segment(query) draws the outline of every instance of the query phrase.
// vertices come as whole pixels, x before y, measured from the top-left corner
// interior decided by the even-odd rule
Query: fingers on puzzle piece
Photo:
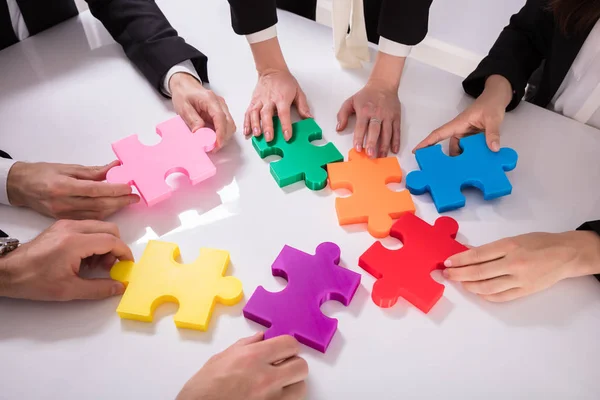
[[[272,266],[272,273],[287,280],[288,284],[281,292],[272,293],[259,286],[244,307],[244,317],[269,328],[265,333],[265,339],[283,335],[292,335],[300,342],[321,352],[325,352],[337,329],[337,320],[321,314],[320,306],[326,301],[335,300],[346,306],[349,305],[360,283],[360,275],[338,265],[340,261],[340,248],[333,243],[325,242],[317,247],[315,256],[308,254],[289,246],[283,248]]]
[[[157,132],[161,137],[161,142],[153,146],[143,145],[135,134],[113,143],[112,148],[121,163],[107,172],[107,182],[131,184],[136,187],[140,195],[149,207],[170,197],[172,189],[166,182],[166,178],[171,174],[177,172],[185,174],[194,185],[216,174],[216,169],[206,153],[214,149],[216,141],[216,133],[210,129],[204,128],[192,133],[183,120],[178,116],[158,125]]]
[[[332,142],[322,146],[314,146],[311,142],[322,138],[322,130],[312,118],[306,119],[292,124],[292,138],[286,143],[279,118],[273,117],[274,139],[270,142],[266,142],[264,136],[252,138],[253,146],[262,159],[275,154],[283,158],[270,163],[270,171],[279,186],[283,187],[304,180],[307,187],[312,190],[319,190],[325,187],[327,180],[327,173],[325,169],[329,163],[343,161],[343,157]]]
[[[400,183],[402,179],[402,173],[397,157],[392,157],[373,159],[369,158],[365,152],[358,152],[353,148],[349,153],[349,161],[331,164],[328,166],[329,182],[332,189],[339,189],[343,188],[352,191],[352,196],[336,199],[336,211],[340,225],[367,223],[369,232],[373,237],[382,238],[388,236],[394,219],[398,217],[405,212],[415,212],[415,207],[410,193],[406,190],[397,192],[389,189],[386,184],[393,183]]]
[[[189,329],[206,330],[216,302],[231,306],[239,302],[243,295],[241,282],[236,278],[224,275],[229,263],[229,255],[227,251],[204,248],[200,250],[200,255],[193,263],[181,264],[174,260],[180,255],[177,244],[150,240],[138,264],[127,260],[117,263],[111,270],[111,277],[125,284],[126,290],[116,311],[121,318],[148,322],[152,322],[155,309],[161,304],[168,302],[177,303],[179,308],[174,318],[176,326]]]
[[[512,186],[506,175],[506,171],[512,170],[517,166],[518,155],[513,149],[503,148],[498,152],[494,152],[489,149],[486,143],[484,133],[461,138],[459,143],[463,151],[460,156],[450,157],[442,153],[441,144],[418,150],[415,155],[419,166],[421,170],[408,173],[406,184],[412,194],[419,195],[429,191],[439,213],[465,206],[465,198],[461,191],[464,187],[475,187],[482,191],[485,201],[511,194]]]
[[[457,221],[449,217],[440,217],[432,226],[411,213],[403,213],[391,228],[391,235],[403,242],[403,247],[397,250],[389,250],[382,246],[380,242],[375,243],[359,258],[359,266],[377,279],[372,292],[372,299],[380,307],[385,308],[393,306],[401,296],[426,314],[431,309],[443,295],[444,287],[432,279],[431,272],[437,269],[443,269],[445,260],[452,255],[468,250],[465,246],[455,240],[458,229]]]

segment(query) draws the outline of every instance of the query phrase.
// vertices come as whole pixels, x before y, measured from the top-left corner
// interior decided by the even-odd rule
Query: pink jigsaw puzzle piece
[[[132,135],[112,144],[113,151],[122,164],[108,171],[107,182],[133,184],[148,206],[152,206],[170,197],[172,189],[165,181],[168,175],[177,172],[185,174],[194,185],[216,174],[216,169],[206,153],[211,151],[215,147],[216,135],[212,129],[204,128],[192,133],[182,119],[178,116],[158,125],[156,131],[162,139],[160,143],[153,146],[147,146],[140,143],[137,135]]]

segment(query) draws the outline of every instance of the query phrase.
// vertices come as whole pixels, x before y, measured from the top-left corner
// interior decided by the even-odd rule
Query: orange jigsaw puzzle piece
[[[327,166],[330,186],[333,190],[344,188],[352,191],[352,196],[336,199],[336,208],[339,224],[343,225],[359,223],[367,223],[369,233],[376,238],[382,238],[388,236],[394,219],[398,218],[404,212],[415,213],[415,207],[411,196],[408,190],[403,190],[398,192],[390,190],[386,185],[390,183],[400,183],[402,179],[402,173],[397,157],[370,159],[364,151],[360,153],[353,149],[349,153],[349,161],[341,163],[334,163]]]

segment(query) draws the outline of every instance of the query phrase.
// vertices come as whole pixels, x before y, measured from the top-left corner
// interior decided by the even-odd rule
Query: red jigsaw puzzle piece
[[[458,223],[450,217],[438,217],[433,227],[412,213],[403,213],[392,227],[390,235],[403,242],[403,248],[396,250],[389,250],[382,246],[380,242],[375,243],[359,258],[359,266],[377,279],[372,292],[372,299],[379,307],[386,308],[393,306],[401,296],[426,314],[431,309],[443,295],[444,286],[431,278],[431,272],[436,269],[444,269],[444,261],[450,256],[464,251],[468,248],[455,240],[458,229]]]

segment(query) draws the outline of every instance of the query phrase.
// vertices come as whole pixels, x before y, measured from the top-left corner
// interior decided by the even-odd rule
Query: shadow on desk
[[[492,303],[484,300],[475,295],[465,291],[456,283],[457,289],[467,297],[484,312],[512,327],[536,327],[540,326],[553,327],[568,327],[577,315],[591,308],[596,309],[600,306],[600,283],[592,276],[565,280],[546,290],[527,297],[504,303]]]
[[[86,337],[98,334],[106,324],[118,317],[115,311],[121,296],[100,301],[43,302],[38,302],[0,298],[0,313],[2,317],[2,322],[0,326],[0,341],[13,338],[43,342],[54,342]]]

